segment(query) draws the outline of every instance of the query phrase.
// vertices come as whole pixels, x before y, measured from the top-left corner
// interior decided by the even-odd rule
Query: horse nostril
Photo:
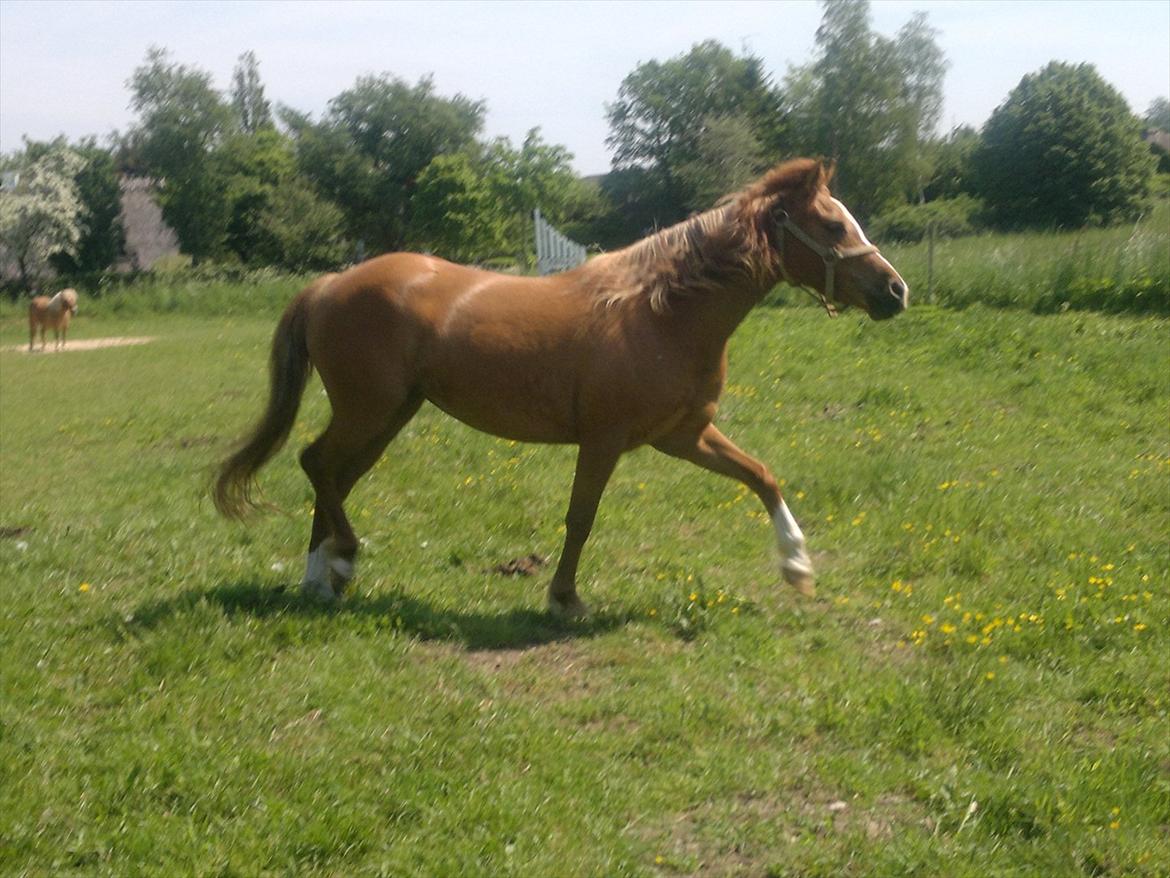
[[[900,280],[892,280],[889,284],[889,291],[892,296],[900,302],[905,303],[907,299],[908,289],[904,282]]]

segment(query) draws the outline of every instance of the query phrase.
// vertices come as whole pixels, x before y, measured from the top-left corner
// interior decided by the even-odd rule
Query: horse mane
[[[66,288],[61,290],[52,297],[49,301],[49,306],[54,306],[60,303],[64,303],[67,307],[72,308],[76,306],[78,297],[76,291],[71,288]]]
[[[625,248],[594,258],[581,269],[583,280],[607,307],[646,297],[654,313],[666,313],[675,300],[714,291],[736,283],[758,287],[775,283],[780,267],[770,213],[777,203],[808,203],[828,181],[832,172],[821,160],[805,158],[781,163],[752,183],[721,200],[714,208],[652,234]]]

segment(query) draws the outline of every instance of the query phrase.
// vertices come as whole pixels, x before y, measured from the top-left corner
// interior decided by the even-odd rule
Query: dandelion
[[[940,630],[945,634],[949,635],[955,632],[956,628],[953,624],[949,623],[945,623],[940,626]]]
[[[996,675],[994,671],[988,671],[985,675],[985,679],[989,681],[994,680]]]
[[[91,585],[87,582],[82,582],[79,586],[79,592],[86,593],[91,590]]]
[[[1140,622],[1134,625],[1134,632],[1140,632],[1146,630],[1147,626],[1145,623],[1140,623]]]

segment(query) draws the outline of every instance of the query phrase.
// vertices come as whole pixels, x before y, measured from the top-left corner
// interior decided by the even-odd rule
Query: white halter
[[[849,248],[827,247],[814,239],[793,222],[786,211],[781,211],[778,215],[780,230],[778,245],[781,272],[786,282],[795,287],[805,289],[818,298],[830,317],[836,316],[837,311],[830,299],[834,298],[835,286],[835,269],[838,261],[864,255],[879,251],[876,246],[868,243]],[[795,281],[789,273],[785,264],[784,238],[786,230],[823,260],[826,273],[823,293]]]

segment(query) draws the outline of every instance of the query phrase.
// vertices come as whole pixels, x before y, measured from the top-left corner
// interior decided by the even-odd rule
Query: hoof
[[[815,597],[816,592],[814,584],[815,580],[812,569],[802,564],[782,564],[782,578],[801,594],[807,597]]]
[[[325,555],[328,578],[331,591],[337,596],[342,595],[349,583],[355,575],[355,565],[352,552],[349,558],[337,552],[332,539],[328,539],[322,545]]]
[[[581,619],[587,617],[589,613],[588,609],[576,594],[565,598],[559,598],[550,594],[548,606],[549,612],[553,615],[565,619]]]
[[[302,596],[318,603],[333,603],[336,599],[337,595],[329,583],[321,581],[312,581],[306,580],[301,585],[300,591]]]

